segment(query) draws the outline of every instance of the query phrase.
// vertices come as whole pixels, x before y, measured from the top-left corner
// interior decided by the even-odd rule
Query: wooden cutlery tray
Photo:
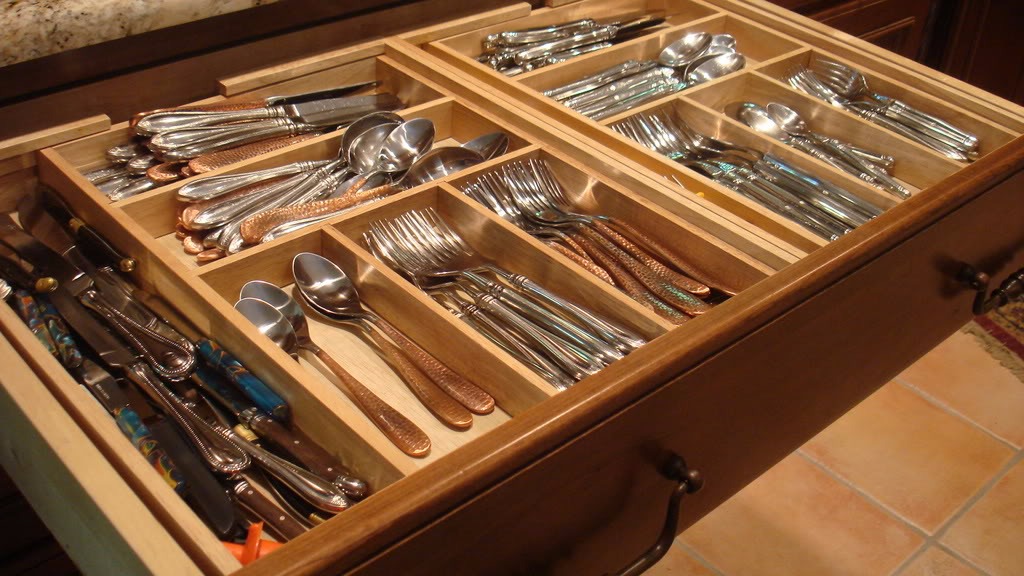
[[[372,79],[403,97],[402,117],[434,120],[438,145],[456,144],[498,128],[510,134],[508,153],[446,178],[410,189],[276,240],[201,266],[183,252],[174,236],[179,182],[112,204],[80,174],[100,164],[104,149],[129,138],[126,125],[38,152],[38,179],[58,190],[75,212],[139,261],[134,281],[165,299],[204,334],[220,342],[290,402],[297,425],[371,483],[374,495],[249,567],[241,568],[193,513],[150,469],[101,408],[48,356],[7,307],[0,307],[0,327],[13,348],[11,373],[0,375],[0,407],[12,426],[3,433],[3,462],[86,573],[358,574],[597,574],[618,571],[652,544],[660,531],[673,481],[661,474],[664,463],[676,453],[707,479],[703,491],[685,500],[678,531],[696,521],[970,319],[974,292],[955,280],[961,264],[970,264],[998,281],[1024,264],[1021,231],[1024,110],[759,1],[699,0],[656,2],[585,0],[554,8],[511,7],[480,15],[481,29],[457,22],[222,81],[223,94],[232,99],[288,94]],[[899,151],[896,176],[916,190],[907,202],[888,201],[886,214],[828,245],[713,182],[618,136],[603,123],[588,120],[542,96],[539,91],[630,57],[650,57],[672,36],[695,29],[731,32],[750,59],[745,70],[646,105],[643,109],[673,107],[696,128],[724,139],[771,150],[791,162],[883,203],[880,193],[810,157],[769,140],[722,113],[736,99],[781,101],[804,113],[816,130],[839,132],[850,141]],[[558,392],[369,253],[361,237],[370,222],[412,209],[433,207],[480,255],[632,328],[652,341],[567,391]],[[423,428],[434,442],[428,458],[410,458],[396,449],[338,388],[316,360],[295,362],[231,308],[243,283],[259,278],[291,290],[290,259],[302,250],[322,254],[344,268],[368,305],[445,363],[492,393],[499,407],[462,433],[443,426],[420,405],[387,365],[350,332],[311,317],[312,336],[359,379]],[[581,209],[628,220],[742,291],[703,316],[675,327],[461,193],[460,187],[491,168],[521,159],[543,159]],[[850,62],[907,101],[969,127],[982,136],[982,159],[961,165],[791,89],[777,79],[791,65],[816,53]],[[604,51],[507,79],[472,60],[483,34],[587,17],[602,19],[656,10],[667,13],[667,24]],[[334,132],[216,171],[228,173],[335,155],[342,133]],[[53,479],[53,490],[26,485],[45,476]],[[85,546],[93,530],[103,549]],[[39,411],[54,415],[45,426]]]

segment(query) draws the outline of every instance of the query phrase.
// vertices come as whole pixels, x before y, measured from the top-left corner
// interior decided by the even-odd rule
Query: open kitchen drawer
[[[218,340],[290,401],[297,425],[373,484],[374,495],[243,570],[155,476],[94,404],[61,403],[80,428],[107,428],[108,435],[89,434],[114,470],[149,509],[145,530],[174,541],[195,568],[208,573],[269,574],[359,573],[372,574],[599,574],[620,570],[652,544],[660,530],[673,483],[658,472],[673,452],[705,478],[704,490],[685,499],[679,529],[693,523],[970,319],[973,293],[955,279],[964,262],[999,280],[1024,264],[1024,204],[1019,200],[1024,162],[1021,111],[937,78],[921,79],[921,92],[989,125],[996,139],[974,164],[948,166],[915,148],[912,152],[946,171],[905,176],[919,189],[911,199],[892,205],[884,215],[831,244],[807,242],[768,218],[751,218],[735,205],[714,202],[717,184],[677,172],[684,183],[706,193],[699,198],[662,178],[676,168],[584,118],[576,121],[541,107],[523,111],[541,101],[520,83],[495,85],[451,58],[435,59],[446,36],[438,30],[388,41],[349,60],[337,53],[326,68],[304,63],[267,70],[267,78],[285,83],[257,88],[262,96],[297,87],[320,88],[320,81],[345,83],[382,73],[414,99],[401,115],[434,119],[440,141],[459,142],[498,127],[511,134],[510,152],[489,162],[372,204],[285,237],[201,266],[182,253],[173,235],[176,182],[113,204],[80,175],[96,164],[106,147],[125,138],[124,127],[40,152],[38,178],[58,190],[75,212],[139,261],[133,279],[168,300],[203,333]],[[477,251],[631,327],[653,341],[561,393],[460,322],[369,253],[360,238],[370,221],[408,209],[433,206]],[[429,457],[415,460],[399,452],[313,364],[299,365],[259,334],[231,306],[242,283],[257,277],[287,287],[290,257],[301,250],[330,256],[354,278],[367,302],[427,350],[495,395],[498,408],[464,433],[446,429],[418,406],[385,365],[345,332],[314,322],[313,335],[360,378],[426,429],[435,444]],[[654,237],[680,247],[740,293],[700,317],[676,327],[472,201],[458,190],[482,171],[521,158],[544,158],[574,199],[639,223]],[[745,88],[783,94],[769,66],[816,50],[833,51],[837,43],[817,32],[799,36],[775,25],[779,12],[720,2],[582,2],[534,13],[553,22],[563,17],[555,9],[605,18],[620,12],[669,8],[669,27],[714,20],[775,41],[782,51],[761,56],[755,69],[652,105],[683,105],[736,138],[761,138],[722,118],[718,100]],[[325,134],[220,170],[224,173],[334,154],[340,134]],[[30,362],[51,390],[78,388],[44,356]],[[887,75],[908,65],[865,49],[858,66],[879,64]],[[35,358],[30,334],[7,315],[3,329]],[[872,133],[849,116],[833,115],[831,122]],[[150,570],[180,574],[182,565],[154,566],[140,559]],[[792,159],[821,170],[816,161],[793,153]],[[627,42],[638,47],[662,32]]]

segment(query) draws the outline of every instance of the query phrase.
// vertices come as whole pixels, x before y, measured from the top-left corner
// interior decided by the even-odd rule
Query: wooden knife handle
[[[253,432],[287,452],[316,475],[333,483],[343,489],[348,496],[361,497],[366,496],[367,490],[365,482],[355,478],[347,467],[311,439],[295,430],[287,428],[262,413],[257,412],[244,422]]]
[[[442,363],[406,336],[387,321],[373,313],[369,319],[389,338],[393,341],[416,367],[452,397],[472,412],[479,414],[488,414],[494,410],[495,402],[493,397],[473,383]]]
[[[382,400],[352,376],[326,352],[318,347],[312,346],[310,350],[338,377],[354,401],[371,421],[401,450],[409,456],[424,457],[430,453],[431,441],[424,432],[406,417]]]
[[[419,369],[411,363],[409,358],[397,347],[378,333],[371,329],[367,331],[371,339],[383,355],[385,359],[399,375],[416,397],[440,420],[455,429],[464,430],[470,428],[473,422],[472,414],[461,404],[457,402],[442,390],[439,386]]]
[[[269,499],[255,489],[248,481],[243,479],[235,483],[231,488],[232,495],[241,506],[268,524],[276,534],[287,541],[296,538],[308,529]]]

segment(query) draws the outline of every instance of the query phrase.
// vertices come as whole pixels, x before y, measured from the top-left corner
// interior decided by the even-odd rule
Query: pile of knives
[[[483,52],[476,60],[508,76],[513,76],[611,46],[615,42],[620,42],[634,37],[640,32],[664,23],[665,17],[648,15],[633,20],[600,23],[592,19],[583,19],[544,27],[505,31],[488,35],[483,42]]]
[[[315,443],[291,423],[290,409],[283,399],[216,343],[199,335],[180,317],[173,327],[165,318],[175,318],[177,313],[162,301],[136,288],[115,270],[131,262],[85,224],[72,224],[73,217],[56,193],[43,187],[23,199],[18,208],[19,227],[9,216],[0,226],[0,296],[9,302],[39,340],[106,409],[122,431],[164,479],[190,505],[222,541],[242,541],[251,522],[263,521],[272,537],[286,542],[368,494],[366,484],[352,475],[339,459]]]
[[[110,148],[105,154],[110,166],[84,173],[87,179],[114,201],[124,199],[176,180],[212,170],[289,145],[348,124],[368,113],[400,109],[404,105],[393,93],[353,94],[376,87],[377,82],[364,82],[334,89],[241,102],[226,102],[145,112],[136,115],[130,122],[137,137],[133,142]]]

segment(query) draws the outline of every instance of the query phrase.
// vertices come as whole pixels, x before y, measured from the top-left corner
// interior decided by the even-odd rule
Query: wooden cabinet
[[[704,474],[704,490],[684,500],[680,530],[700,518],[969,320],[973,293],[955,279],[961,264],[969,264],[999,279],[1024,264],[1021,240],[1024,110],[987,94],[758,0],[583,0],[550,9],[519,5],[221,81],[223,97],[241,100],[373,79],[405,100],[404,116],[432,119],[440,142],[457,143],[498,128],[512,136],[508,155],[202,267],[181,252],[174,237],[177,182],[113,204],[80,174],[102,162],[103,150],[132,136],[126,124],[42,151],[35,157],[39,179],[57,189],[73,209],[139,261],[135,281],[168,300],[203,333],[218,340],[290,401],[298,424],[377,487],[371,497],[246,568],[240,568],[190,510],[149,469],[108,417],[3,308],[0,323],[19,377],[0,376],[0,409],[25,437],[4,432],[1,459],[19,485],[30,486],[44,475],[70,491],[59,507],[48,490],[25,491],[60,539],[78,543],[93,522],[106,540],[102,551],[70,547],[84,571],[224,574],[597,574],[618,571],[655,540],[673,484],[658,469],[673,452]],[[673,36],[694,29],[732,33],[749,56],[747,69],[647,105],[675,108],[699,129],[742,144],[766,146],[801,167],[838,180],[860,195],[880,200],[878,193],[812,157],[779,147],[724,115],[723,106],[741,96],[777,99],[813,112],[814,123],[904,156],[897,176],[914,189],[910,200],[887,202],[885,214],[832,243],[815,238],[732,192],[615,134],[609,127],[553,104],[541,92],[556,83],[627,57],[647,57]],[[494,394],[500,409],[464,433],[445,429],[406,398],[395,378],[334,327],[315,325],[316,335],[348,365],[402,405],[435,440],[434,455],[421,461],[401,454],[324,376],[296,363],[254,330],[230,307],[242,283],[255,277],[287,286],[290,258],[298,250],[327,254],[356,278],[370,305],[438,357]],[[359,240],[371,220],[413,208],[434,207],[476,250],[497,262],[543,280],[561,296],[576,298],[651,339],[647,345],[561,393],[466,326],[373,256]],[[544,158],[579,201],[641,223],[652,236],[681,247],[741,292],[701,317],[676,327],[470,200],[458,190],[482,169],[523,158]],[[970,128],[982,137],[981,158],[972,164],[957,163],[790,89],[779,79],[786,69],[816,55],[840,59],[864,70],[873,86]],[[606,50],[510,79],[476,62],[481,37],[498,30],[652,10],[666,11],[667,25]],[[329,133],[218,171],[228,173],[336,155],[340,133]],[[18,440],[40,447],[28,462]],[[93,490],[101,475],[110,493]],[[43,425],[40,409],[56,415]]]
[[[898,54],[914,59],[921,59],[932,20],[932,12],[938,1],[931,0],[773,0],[773,3],[814,19],[826,25],[858,37]]]

